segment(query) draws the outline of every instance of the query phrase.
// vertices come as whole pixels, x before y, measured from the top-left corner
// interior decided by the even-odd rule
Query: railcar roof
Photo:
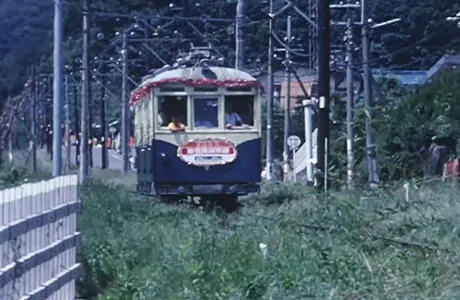
[[[232,68],[222,67],[211,67],[207,68],[197,67],[190,67],[182,68],[178,67],[180,68],[165,71],[158,74],[142,83],[139,87],[146,85],[152,82],[158,82],[170,79],[183,78],[181,79],[197,81],[203,79],[210,79],[218,81],[239,80],[256,81],[256,79],[248,73],[243,71]]]
[[[142,82],[131,94],[131,102],[133,103],[143,96],[147,91],[150,92],[151,88],[167,84],[175,83],[187,85],[200,85],[244,86],[260,86],[259,82],[252,76],[246,72],[232,68],[222,67],[210,67],[206,68],[200,67],[180,67],[169,70],[166,70]]]

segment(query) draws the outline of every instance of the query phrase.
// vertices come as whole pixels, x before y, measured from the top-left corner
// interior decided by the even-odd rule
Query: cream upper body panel
[[[198,139],[224,139],[234,144],[235,147],[245,142],[260,138],[260,135],[258,131],[250,131],[244,132],[240,131],[236,132],[228,132],[210,133],[188,132],[183,132],[174,133],[166,132],[157,132],[155,135],[155,141],[162,141],[179,146],[191,140]]]

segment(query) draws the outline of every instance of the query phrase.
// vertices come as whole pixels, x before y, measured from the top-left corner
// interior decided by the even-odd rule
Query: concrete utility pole
[[[63,98],[62,87],[63,59],[62,55],[63,31],[62,0],[54,0],[54,72],[53,95],[53,169],[53,177],[60,176],[62,172],[62,132],[61,128],[62,120],[62,106]]]
[[[81,78],[82,84],[81,119],[81,124],[80,155],[80,183],[84,183],[89,175],[88,154],[88,132],[89,110],[89,94],[88,96],[89,88],[89,72],[88,49],[89,38],[88,9],[88,0],[83,0],[83,46],[82,69]]]
[[[89,168],[93,168],[94,164],[93,163],[93,139],[94,135],[93,124],[93,120],[94,102],[92,98],[93,91],[92,90],[93,85],[92,84],[92,80],[91,71],[88,76],[88,82],[89,80],[88,87],[88,105],[89,109],[88,134],[88,154]],[[91,66],[91,65],[87,66],[90,70]]]
[[[373,21],[368,18],[368,4],[367,0],[361,0],[361,4],[350,4],[352,3],[330,5],[331,8],[345,8],[349,10],[352,8],[361,8],[361,18],[360,22],[352,22],[349,17],[348,22],[334,22],[335,25],[347,25],[347,32],[351,32],[349,27],[355,24],[361,26],[363,59],[362,58],[363,70],[364,104],[368,114],[368,118],[366,118],[366,145],[368,160],[368,173],[370,186],[373,186],[379,183],[379,178],[377,166],[377,155],[375,137],[372,128],[372,92],[371,77],[369,65],[369,50],[370,46],[369,35],[369,29],[372,28],[372,29],[389,25],[401,21],[400,17],[383,22],[370,25]],[[349,114],[348,112],[353,110],[353,106],[350,110],[347,100],[347,121],[348,140],[352,139],[352,126],[349,130],[348,126],[354,122],[349,122],[350,117],[353,121],[353,114]],[[353,95],[352,89],[353,85],[349,82],[347,82],[347,99],[352,99]],[[352,157],[348,154],[349,172],[350,170],[350,163]],[[350,51],[353,49],[352,44],[347,43],[347,53],[348,51],[348,46],[351,46]],[[350,149],[347,142],[347,151],[350,155]],[[352,39],[351,34],[348,40]],[[347,56],[351,58],[351,53]],[[349,173],[349,182],[350,180],[350,171]],[[346,73],[350,77],[348,74],[351,70]],[[353,101],[350,102],[354,105]]]
[[[379,184],[379,176],[377,166],[377,155],[375,137],[372,127],[373,112],[372,103],[372,95],[371,76],[369,64],[369,50],[370,45],[369,38],[368,5],[368,0],[362,0],[361,5],[362,36],[362,49],[363,57],[362,61],[363,65],[363,74],[364,96],[364,105],[367,112],[367,117],[365,122],[366,126],[366,144],[368,164],[368,178],[369,184],[374,185]]]
[[[79,123],[78,96],[76,79],[73,86],[73,92],[74,112],[74,129],[76,149],[75,160],[77,166],[79,166],[80,156],[80,128]],[[76,66],[75,61],[72,68],[73,69],[74,77],[76,73]]]
[[[305,128],[306,158],[307,162],[306,169],[307,181],[307,185],[311,186],[314,182],[313,170],[313,166],[312,161],[313,157],[312,144],[313,144],[312,137],[313,128],[312,117],[313,113],[312,108],[316,105],[314,97],[310,100],[307,99],[302,101],[304,109],[304,124]]]
[[[327,182],[328,168],[328,159],[330,120],[330,64],[330,7],[329,9],[330,0],[320,0],[318,3],[318,33],[319,37],[318,50],[318,89],[319,99],[317,148],[317,166],[319,170],[317,178],[317,187],[323,187],[327,192],[328,186]]]
[[[105,65],[101,68],[103,68],[101,81],[102,81],[101,87],[100,104],[101,105],[100,110],[101,123],[102,145],[102,164],[101,168],[106,169],[108,165],[108,158],[107,139],[108,135],[107,131],[106,114],[106,109],[105,88]]]
[[[353,180],[354,160],[354,95],[353,72],[353,28],[352,11],[348,8],[347,31],[346,35],[347,65],[347,95],[346,110],[347,132],[347,171],[348,187],[350,188]]]
[[[348,188],[351,188],[352,184],[355,161],[354,154],[355,149],[354,144],[354,95],[353,72],[353,50],[354,46],[353,37],[353,29],[354,25],[353,16],[353,9],[360,8],[361,4],[352,4],[350,0],[348,0],[348,3],[344,4],[343,3],[330,5],[331,8],[342,8],[346,9],[347,14],[345,42],[346,42],[346,59],[347,63],[346,74],[346,82],[347,94],[346,107],[347,141],[347,180]]]
[[[128,78],[127,71],[127,35],[125,29],[122,32],[122,49],[121,51],[122,57],[122,112],[121,144],[122,148],[123,164],[123,174],[127,174],[129,167],[129,129],[130,125],[129,110],[129,99],[127,91],[127,82]]]
[[[65,75],[65,128],[65,140],[66,150],[65,169],[65,173],[68,174],[70,170],[70,164],[71,166],[70,160],[71,150],[70,129],[70,107],[69,94],[69,90],[68,75]]]
[[[236,28],[235,32],[236,34],[235,61],[235,69],[244,69],[245,58],[244,51],[245,53],[244,34],[244,26],[246,19],[246,0],[238,0],[237,4],[236,13]]]
[[[32,102],[30,114],[31,114],[31,142],[32,162],[32,172],[35,174],[37,171],[37,100],[38,84],[37,79],[36,68],[32,67],[31,73],[32,77]]]
[[[289,49],[285,49],[285,63],[286,85],[286,90],[284,120],[284,132],[283,155],[284,178],[287,182],[290,165],[289,162],[289,148],[287,140],[290,134],[290,114],[291,106],[290,108],[291,96],[291,69],[290,54],[288,50]],[[287,33],[286,40],[286,44],[289,48],[292,40],[291,33],[291,16],[287,16],[287,27],[286,31]]]
[[[46,95],[45,99],[45,127],[46,125],[45,131],[46,137],[45,135],[46,142],[46,146],[47,154],[50,154],[50,159],[52,159],[52,147],[51,142],[52,138],[51,121],[51,106],[49,96],[50,95]],[[48,88],[45,94],[49,94],[48,93],[50,89],[48,85]]]
[[[272,17],[273,11],[273,0],[270,0],[270,10],[269,29],[268,70],[268,82],[267,95],[268,99],[267,104],[267,127],[266,148],[267,146],[266,155],[266,180],[271,181],[273,177],[272,167],[273,161],[273,137],[272,130],[273,116],[274,94],[273,92],[274,88],[273,58],[274,54],[274,44],[273,37],[274,21],[274,17]]]

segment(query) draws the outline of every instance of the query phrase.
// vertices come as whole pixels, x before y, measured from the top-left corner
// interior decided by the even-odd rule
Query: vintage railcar
[[[261,121],[260,96],[261,90],[259,82],[248,73],[236,69],[213,65],[219,62],[211,57],[209,49],[195,49],[186,57],[181,59],[172,67],[165,67],[144,80],[131,94],[131,102],[134,106],[135,118],[136,163],[138,180],[137,189],[139,193],[159,196],[175,200],[185,197],[198,196],[206,200],[214,199],[231,203],[235,202],[238,196],[259,191],[261,176]]]

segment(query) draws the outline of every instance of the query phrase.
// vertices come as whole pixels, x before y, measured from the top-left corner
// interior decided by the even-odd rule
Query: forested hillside
[[[453,52],[459,47],[458,38],[460,31],[455,25],[445,21],[445,17],[456,13],[460,7],[455,0],[436,1],[432,0],[419,1],[415,0],[373,0],[370,4],[372,17],[377,23],[397,17],[403,18],[401,23],[378,29],[373,32],[373,67],[409,68],[414,69],[428,67],[444,53]],[[32,64],[41,65],[44,72],[51,67],[53,15],[53,1],[26,0],[10,1],[0,1],[0,72],[1,76],[0,87],[0,99],[16,94],[23,84],[27,66]],[[93,12],[105,12],[138,14],[181,15],[182,11],[168,8],[170,3],[181,4],[180,0],[173,1],[167,0],[90,0],[90,7]],[[266,14],[268,10],[268,1],[248,0],[248,23],[246,27],[247,41],[247,56],[261,58],[260,68],[266,58],[267,32]],[[81,0],[70,0],[65,2],[65,25],[66,57],[80,57],[81,33]],[[205,38],[214,43],[229,60],[233,60],[234,39],[232,33],[231,23],[225,22],[214,23],[196,22],[196,26],[206,34]],[[189,1],[189,15],[195,17],[211,16],[218,18],[235,18],[236,1],[218,0]],[[96,54],[113,35],[117,30],[133,20],[97,17],[92,15],[92,50]],[[300,44],[306,44],[305,34],[309,27],[304,20],[293,14],[293,34],[297,36]],[[160,53],[167,57],[174,45],[162,43],[155,46]],[[170,32],[183,31],[184,25],[176,24],[169,27]],[[296,0],[297,6],[305,10],[308,4],[308,0]],[[336,44],[340,42],[342,28],[335,27]],[[279,35],[282,35],[285,23],[281,20],[277,23]],[[100,31],[107,37],[101,41],[95,38]],[[282,6],[284,1],[276,1],[276,7]],[[334,11],[334,18],[340,18],[339,13]]]

